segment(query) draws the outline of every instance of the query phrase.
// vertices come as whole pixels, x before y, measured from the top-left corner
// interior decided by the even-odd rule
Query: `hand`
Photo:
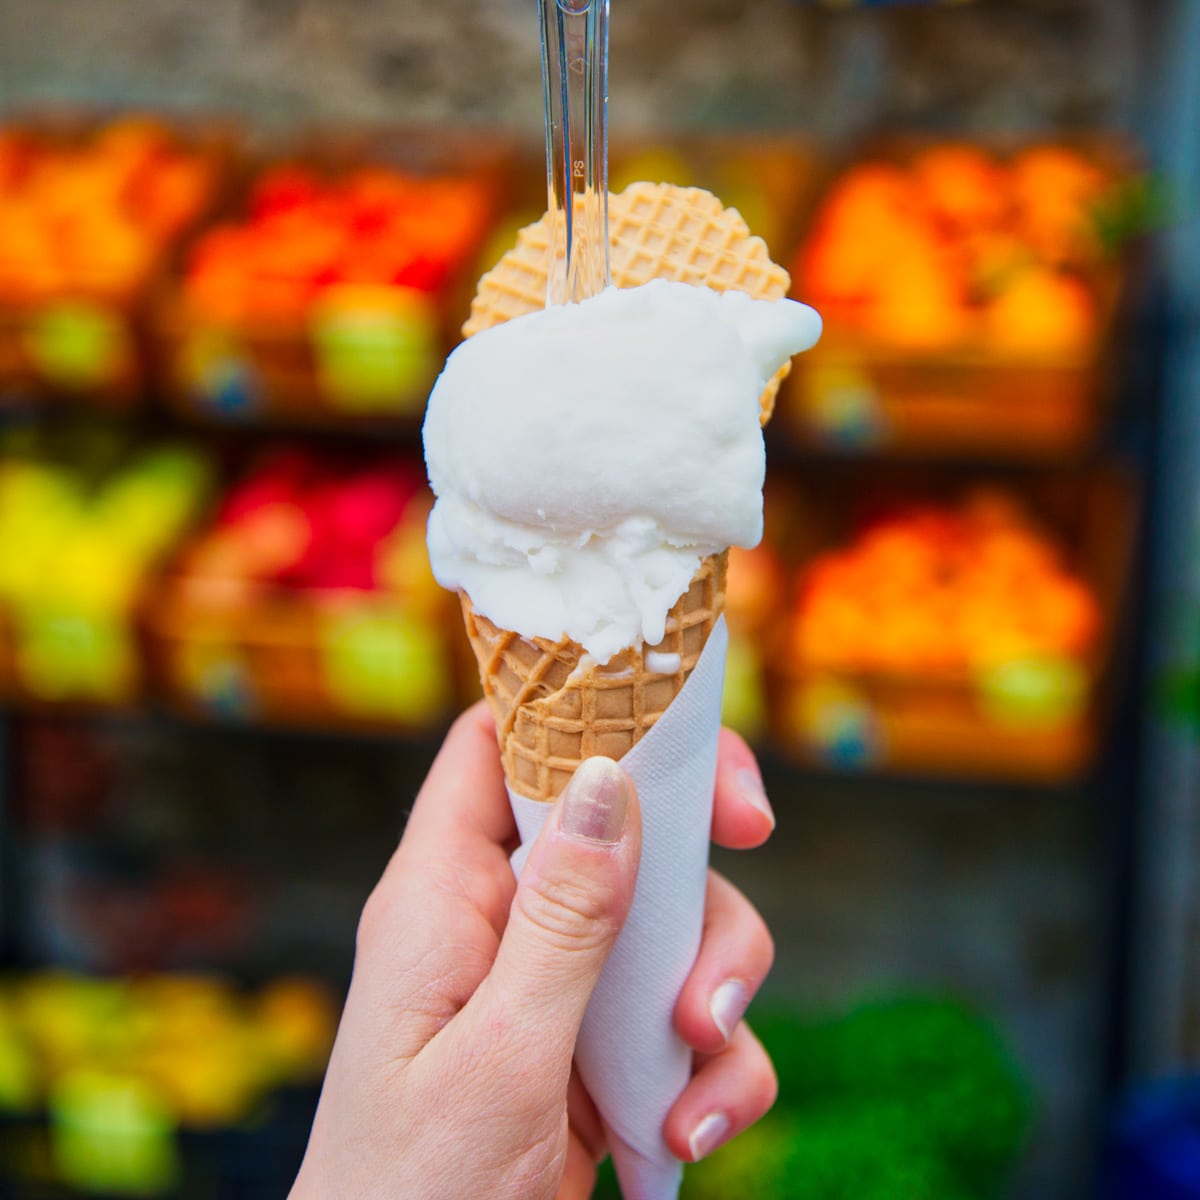
[[[570,1064],[585,1007],[632,900],[640,849],[640,811],[632,784],[615,762],[591,758],[579,768],[530,853],[518,886],[508,862],[518,840],[503,782],[492,721],[481,703],[456,721],[417,798],[402,841],[364,908],[358,932],[354,975],[293,1200],[483,1197],[499,1200],[585,1200],[594,1186],[596,1165],[606,1153],[600,1120]],[[768,1058],[740,1017],[771,966],[773,945],[761,918],[734,886],[710,871],[701,949],[675,1009],[675,1029],[697,1053],[694,1076],[668,1116],[663,1134],[674,1155],[692,1162],[758,1119],[774,1101],[777,1083]],[[750,848],[765,841],[775,826],[752,754],[740,737],[721,731],[712,837],[729,848]]]

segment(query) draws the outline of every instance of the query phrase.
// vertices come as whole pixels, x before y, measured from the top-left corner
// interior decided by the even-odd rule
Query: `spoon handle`
[[[577,302],[606,288],[610,282],[608,254],[607,125],[608,34],[609,0],[539,0],[545,113],[550,256],[548,267],[547,305]]]

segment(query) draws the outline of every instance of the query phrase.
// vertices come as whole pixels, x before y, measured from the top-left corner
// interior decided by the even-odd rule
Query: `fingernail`
[[[722,983],[714,992],[710,1001],[710,1015],[727,1042],[748,1007],[750,997],[746,985],[739,979],[731,979]]]
[[[624,772],[612,759],[593,756],[580,764],[564,792],[560,826],[562,832],[576,839],[598,843],[615,843],[623,831],[630,795],[630,784]]]
[[[688,1140],[689,1151],[693,1162],[697,1162],[717,1148],[730,1133],[730,1121],[722,1112],[714,1112],[707,1115],[697,1124]]]
[[[735,784],[741,797],[770,820],[772,828],[776,827],[776,819],[759,775],[750,768],[740,768],[735,775]]]

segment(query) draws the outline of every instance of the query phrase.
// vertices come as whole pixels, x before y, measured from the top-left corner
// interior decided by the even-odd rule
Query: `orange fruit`
[[[1025,240],[1045,262],[1051,265],[1085,264],[1095,261],[1102,252],[1093,214],[1110,183],[1107,173],[1080,153],[1066,147],[1048,145],[1031,148],[1016,156],[1010,164],[1010,182],[1018,228]]]
[[[759,628],[768,620],[779,604],[784,592],[783,573],[775,553],[765,542],[751,550],[735,547],[730,549],[726,594],[726,609],[732,629],[750,631]]]
[[[994,227],[1003,222],[1009,207],[1007,183],[1003,169],[989,153],[972,145],[960,143],[944,143],[925,149],[912,159],[910,168],[928,206],[938,221],[956,231]]]
[[[921,235],[914,230],[891,245],[888,256],[876,272],[870,301],[864,313],[864,327],[879,340],[902,349],[922,351],[938,350],[961,341],[969,331],[969,314],[961,284],[940,243],[928,235]]]
[[[840,230],[846,232],[873,226],[879,222],[891,223],[905,220],[918,206],[919,202],[908,175],[899,167],[883,162],[864,162],[849,169],[829,191],[822,209],[822,218],[834,224]]]
[[[1017,274],[984,308],[982,329],[985,340],[999,354],[1016,357],[1071,357],[1085,352],[1095,343],[1098,332],[1098,315],[1094,298],[1082,280],[1035,265]]]
[[[872,293],[875,274],[887,260],[894,245],[903,241],[914,222],[921,219],[910,182],[901,170],[886,164],[864,163],[848,171],[831,189],[814,224],[814,230],[794,267],[801,293],[825,304],[854,306],[866,302]]]
[[[178,230],[198,213],[211,188],[212,174],[209,164],[196,157],[177,155],[161,160],[141,183],[138,207],[140,215],[151,228],[161,234],[168,235]]]
[[[1089,650],[1098,632],[1099,616],[1095,599],[1083,584],[1063,574],[1044,582],[1029,598],[1022,611],[1024,629],[1040,650],[1078,656]]]

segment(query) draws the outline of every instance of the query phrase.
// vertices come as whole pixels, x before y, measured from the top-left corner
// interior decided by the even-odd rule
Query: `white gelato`
[[[430,398],[424,426],[425,458],[436,499],[427,535],[434,573],[442,586],[464,589],[478,612],[521,635],[575,639],[600,664],[627,646],[662,641],[667,612],[687,587],[702,558],[732,545],[753,546],[761,539],[764,453],[758,401],[768,378],[792,355],[815,344],[822,326],[816,311],[792,300],[768,302],[680,283],[654,281],[640,288],[608,290],[581,303],[548,308],[474,335],[451,354]]]

